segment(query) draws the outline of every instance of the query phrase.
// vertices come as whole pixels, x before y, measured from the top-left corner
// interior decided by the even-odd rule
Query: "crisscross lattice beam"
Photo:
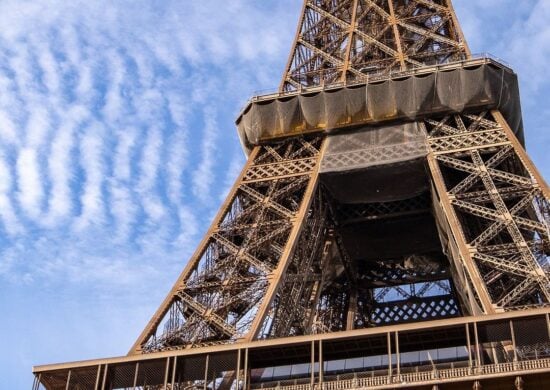
[[[429,138],[430,153],[428,157],[435,185],[449,224],[454,231],[452,238],[462,250],[458,258],[454,258],[456,267],[466,271],[472,292],[483,311],[490,312],[550,302],[550,282],[546,272],[550,250],[550,239],[548,227],[548,189],[503,118],[498,111],[449,116],[435,120],[430,118],[424,122]]]
[[[286,91],[329,84],[362,81],[370,74],[377,74],[464,59],[470,54],[456,19],[450,0],[305,0],[301,18],[294,44],[281,85],[281,91]]]
[[[315,258],[316,249],[322,241],[316,237],[324,233],[324,220],[319,212],[308,212],[316,189],[317,176],[323,141],[320,136],[294,138],[266,146],[255,147],[242,173],[207,234],[170,293],[133,347],[132,352],[146,352],[232,342],[244,338],[252,339],[257,336],[274,301],[277,306],[297,304],[293,288],[290,298],[280,298],[285,294],[277,294],[286,271],[297,276],[303,276]],[[288,330],[288,321],[279,316],[277,326]],[[323,206],[317,198],[313,204],[318,208]],[[303,285],[298,279],[292,286]],[[296,245],[301,239],[305,245]]]

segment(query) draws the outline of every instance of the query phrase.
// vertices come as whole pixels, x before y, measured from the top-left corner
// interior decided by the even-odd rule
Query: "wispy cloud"
[[[277,86],[293,38],[301,2],[294,0],[261,1],[247,0],[159,1],[131,0],[110,1],[2,0],[0,10],[0,294],[20,297],[23,309],[7,311],[15,325],[0,329],[4,334],[29,323],[41,323],[27,349],[16,343],[11,349],[20,351],[22,365],[52,359],[52,351],[62,344],[74,345],[84,329],[91,340],[103,340],[109,347],[90,342],[79,352],[70,347],[57,357],[66,361],[110,352],[112,345],[130,345],[146,318],[177,276],[244,162],[233,124],[236,112],[253,91]],[[540,94],[548,93],[545,71],[548,54],[547,20],[549,11],[545,1],[490,0],[482,2],[455,1],[474,52],[497,48],[496,54],[519,66],[520,76]],[[27,365],[1,377],[12,388],[28,388]],[[41,301],[48,289],[53,289],[48,302]],[[94,301],[100,296],[108,296],[103,306]],[[14,367],[11,356],[1,367]],[[51,325],[61,317],[74,319]],[[0,305],[10,305],[12,300],[2,299]],[[86,314],[94,320],[78,319]],[[38,350],[35,345],[52,345]],[[105,334],[117,334],[106,341]]]
[[[270,13],[250,1],[235,1],[220,10],[217,1],[184,4],[172,0],[154,5],[144,1],[99,2],[23,1],[6,0],[0,4],[0,84],[3,92],[0,98],[0,151],[5,150],[0,163],[3,183],[0,187],[0,225],[6,235],[6,249],[18,242],[55,239],[60,233],[69,237],[68,244],[57,249],[54,278],[69,278],[71,262],[69,241],[93,244],[92,233],[126,251],[129,263],[135,251],[145,251],[150,242],[160,254],[179,245],[180,250],[189,252],[201,231],[205,215],[211,215],[226,192],[243,160],[236,146],[232,117],[250,90],[246,86],[256,86],[263,81],[274,85],[277,80],[265,76],[265,70],[255,74],[254,60],[284,62],[292,31],[285,36],[275,32],[287,22],[285,4],[270,6]],[[47,268],[52,258],[38,254],[44,247],[31,244],[37,255],[25,272],[38,272]],[[0,275],[16,276],[19,270],[4,266]],[[93,278],[97,268],[86,267],[83,271]],[[272,12],[277,12],[281,17],[272,18]]]
[[[212,199],[212,194],[214,187],[215,175],[214,171],[218,138],[219,140],[219,129],[216,117],[216,112],[211,108],[207,108],[203,111],[204,125],[202,135],[202,140],[200,148],[200,159],[199,164],[193,175],[193,195],[202,202],[209,203]]]
[[[37,150],[30,148],[24,148],[20,150],[16,163],[18,190],[16,196],[19,201],[21,207],[31,218],[38,219],[41,212],[41,204],[43,196],[43,191],[40,169],[37,159]]]
[[[236,112],[252,91],[276,85],[286,58],[300,5],[294,0],[272,2],[207,0],[199,2],[127,0],[116,1],[6,0],[0,1],[0,216],[0,308],[10,320],[0,328],[4,335],[25,328],[27,343],[12,337],[6,347],[20,352],[16,360],[2,361],[2,384],[11,388],[29,387],[29,362],[38,363],[55,359],[70,360],[111,352],[114,345],[128,346],[186,262],[244,160],[233,123]],[[50,348],[54,345],[74,345],[78,339],[83,350]],[[81,339],[104,340],[107,347],[95,342],[81,343]],[[29,323],[41,323],[40,329],[32,328]],[[129,315],[115,321],[114,316]]]
[[[103,183],[105,177],[104,154],[104,128],[100,123],[88,125],[79,146],[79,162],[84,174],[84,179],[82,183],[83,190],[80,199],[80,212],[75,221],[75,227],[78,231],[82,231],[91,224],[101,224],[105,217],[104,206]]]

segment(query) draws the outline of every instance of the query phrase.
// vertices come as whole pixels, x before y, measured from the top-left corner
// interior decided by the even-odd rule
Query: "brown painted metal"
[[[298,238],[303,228],[306,215],[310,208],[314,194],[318,187],[318,183],[319,171],[325,143],[323,143],[316,157],[315,168],[311,171],[308,185],[304,194],[298,215],[296,215],[294,225],[288,238],[288,242],[276,268],[272,275],[269,286],[263,298],[262,303],[256,315],[249,331],[246,337],[247,342],[253,340],[259,336],[258,335],[268,313],[269,308],[272,304],[276,293],[281,286],[281,282],[286,272],[291,261],[291,257],[298,242]]]
[[[280,284],[281,279],[292,259],[305,216],[317,187],[317,179],[324,137],[310,136],[291,139],[268,145],[256,147],[250,156],[248,162],[198,249],[171,291],[130,352],[137,353],[167,348],[186,348],[242,340],[251,340],[257,336]]]
[[[360,81],[370,74],[388,73],[394,70],[404,70],[429,64],[438,64],[468,58],[470,53],[450,0],[435,1],[427,0],[413,0],[406,2],[391,0],[342,0],[338,1],[314,0],[305,0],[293,47],[280,88],[282,92],[339,82]]]
[[[547,221],[539,219],[548,215],[548,188],[498,111],[424,119],[421,123],[428,135],[427,167],[430,173],[433,208],[440,217],[440,234],[445,236],[450,267],[418,269],[412,274],[401,266],[381,261],[371,264],[358,290],[358,266],[349,255],[338,228],[425,214],[430,210],[430,194],[403,201],[363,205],[338,205],[318,184],[325,135],[312,135],[273,141],[254,148],[246,165],[208,232],[175,285],[130,352],[135,353],[187,348],[304,334],[349,331],[356,328],[393,324],[428,318],[434,319],[463,314],[489,314],[550,301],[548,279],[540,264],[548,245]],[[348,76],[359,80],[364,74],[357,69],[358,56],[367,56],[379,50],[387,60],[362,63],[378,73],[391,72],[397,62],[400,71],[469,57],[470,53],[450,1],[413,0],[405,2],[394,0],[306,0],[281,90],[286,90],[348,81]],[[469,174],[462,182],[449,187],[449,169]],[[305,79],[292,79],[306,58],[311,64]],[[524,167],[500,168],[516,155]],[[335,267],[343,267],[344,274],[336,279],[330,272]],[[483,230],[472,238],[471,225]],[[289,197],[296,197],[292,207],[285,203]],[[513,206],[507,206],[519,197],[520,201]],[[517,261],[509,257],[519,252]],[[369,44],[360,49],[360,42]]]
[[[92,366],[144,362],[167,358],[171,356],[186,357],[202,354],[218,353],[241,349],[242,351],[276,347],[292,346],[314,342],[321,340],[328,341],[351,340],[362,337],[384,336],[389,332],[397,332],[401,333],[426,329],[432,329],[470,325],[487,322],[506,322],[510,320],[519,320],[525,317],[550,315],[550,305],[532,309],[527,312],[522,310],[479,316],[471,316],[445,319],[433,321],[426,323],[411,323],[372,328],[357,329],[347,332],[338,332],[327,334],[320,334],[261,340],[232,344],[223,344],[207,346],[195,349],[170,350],[100,359],[86,360],[75,362],[33,366],[33,373],[38,374],[42,372],[48,372],[73,369]],[[475,345],[480,341],[474,340]]]
[[[513,385],[521,389],[534,376],[550,384],[550,338],[550,284],[548,276],[550,190],[499,110],[424,117],[417,122],[426,135],[426,157],[424,167],[430,190],[402,200],[356,204],[339,203],[324,185],[321,168],[330,133],[295,134],[254,146],[246,164],[206,234],[177,281],[126,357],[35,367],[36,380],[50,389],[70,388],[83,370],[93,370],[94,389],[113,387],[111,370],[129,370],[133,386],[141,380],[141,369],[159,373],[157,388],[200,388],[233,386],[281,388],[263,384],[253,372],[255,353],[273,358],[270,364],[282,366],[279,355],[305,347],[310,352],[303,364],[311,364],[306,384],[288,385],[285,390],[306,390],[325,385],[328,389],[380,388],[408,388],[407,379],[420,388],[436,388],[438,384]],[[280,87],[280,93],[316,87],[332,87],[395,71],[424,70],[430,66],[470,58],[470,52],[449,0],[305,0],[292,51]],[[345,236],[346,231],[419,217],[431,217],[440,239],[441,252],[431,257],[420,251],[397,258],[359,258]],[[401,366],[407,351],[407,334],[462,328],[467,357],[456,361],[465,367],[435,368],[429,377],[418,371],[411,373]],[[381,343],[388,365],[351,380],[332,377],[324,371],[325,355],[338,355],[337,344],[350,349],[362,338]],[[522,334],[533,315],[548,327],[538,342],[529,344],[529,335]],[[491,340],[489,324],[506,324],[497,341]],[[195,364],[201,375],[193,381],[180,378]],[[446,342],[445,335],[427,339],[435,349]],[[393,246],[401,237],[387,237],[386,245]],[[217,385],[215,369],[225,372]],[[196,362],[204,357],[204,367]]]
[[[173,301],[179,288],[187,277],[204,251],[211,234],[219,223],[229,207],[232,200],[235,196],[240,182],[251,165],[255,157],[258,152],[259,148],[256,148],[251,154],[247,163],[241,172],[236,182],[230,191],[224,203],[220,209],[207,233],[199,245],[197,249],[178,278],[175,284],[169,293],[132,347],[129,353],[137,353],[141,351],[141,346],[145,339],[153,332],[169,309],[170,305]]]
[[[527,306],[550,301],[550,282],[545,270],[547,245],[550,241],[548,230],[548,200],[545,194],[546,185],[530,161],[502,116],[497,111],[449,116],[435,120],[426,120],[430,152],[428,159],[434,184],[452,230],[461,250],[460,262],[467,269],[472,283],[485,313],[509,309],[516,306]],[[459,174],[466,175],[463,179],[450,185],[441,172],[441,167],[445,167],[447,178]]]
[[[226,356],[232,351],[232,356],[245,356],[243,371],[245,380],[251,374],[247,368],[255,361],[249,362],[248,355],[261,356],[269,365],[269,359],[281,358],[277,354],[282,348],[291,351],[301,348],[304,352],[303,361],[312,365],[327,359],[331,355],[324,356],[322,349],[331,342],[352,349],[363,340],[384,340],[382,347],[389,363],[392,354],[399,357],[408,335],[413,335],[420,331],[436,333],[454,329],[473,328],[474,332],[473,346],[477,357],[475,367],[468,365],[471,355],[464,361],[467,365],[449,369],[449,364],[438,365],[426,372],[404,372],[403,367],[397,366],[395,372],[389,364],[384,371],[365,372],[358,378],[372,378],[365,382],[354,382],[344,376],[340,378],[328,377],[319,371],[311,371],[313,375],[307,378],[307,388],[303,385],[291,386],[272,386],[287,390],[314,389],[323,381],[332,388],[349,389],[364,387],[380,389],[387,388],[409,388],[413,385],[417,386],[449,383],[470,383],[475,380],[494,383],[498,378],[509,377],[513,380],[517,375],[531,376],[547,383],[550,378],[550,360],[545,356],[525,355],[524,347],[516,347],[511,354],[522,353],[522,358],[515,361],[503,362],[486,362],[482,364],[480,350],[484,349],[485,354],[491,350],[493,343],[484,343],[480,334],[486,335],[488,329],[496,329],[494,324],[503,324],[507,326],[510,322],[527,330],[526,325],[535,318],[541,323],[549,324],[547,318],[550,309],[533,309],[529,312],[521,311],[476,317],[466,317],[419,323],[398,325],[381,328],[362,329],[354,331],[258,341],[228,345],[219,345],[196,349],[176,350],[97,360],[34,367],[33,371],[35,375],[48,390],[58,388],[54,378],[66,378],[69,371],[77,373],[89,372],[87,382],[93,385],[96,372],[103,372],[101,387],[106,387],[121,367],[130,367],[130,372],[144,372],[141,367],[150,367],[153,362],[180,361],[185,368],[199,357],[213,361],[219,356]],[[162,383],[167,365],[159,365],[157,369],[158,373],[158,383],[147,383],[153,385]],[[497,336],[510,339],[510,343],[515,334]],[[134,375],[130,375],[126,380],[131,386]],[[233,360],[233,367],[238,368],[240,360]],[[543,342],[537,347],[543,353],[545,346]],[[77,384],[82,376],[75,375],[75,387]],[[544,335],[540,335],[540,340],[549,338]],[[328,349],[327,354],[336,352]],[[270,385],[262,387],[271,389]],[[469,336],[466,330],[463,335]],[[109,375],[108,368],[112,369]]]

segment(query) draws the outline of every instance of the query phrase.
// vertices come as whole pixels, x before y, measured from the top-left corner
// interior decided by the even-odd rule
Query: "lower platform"
[[[550,389],[550,308],[546,307],[477,317],[467,317],[392,326],[251,342],[209,346],[198,349],[183,349],[122,357],[33,367],[35,382],[32,389],[63,390],[161,389],[234,390],[246,389],[301,390],[320,389],[331,390],[362,389]]]

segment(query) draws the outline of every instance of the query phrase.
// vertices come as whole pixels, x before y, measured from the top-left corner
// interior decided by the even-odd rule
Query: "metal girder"
[[[166,349],[196,347],[204,344],[233,342],[242,338],[252,339],[256,337],[263,319],[284,274],[296,252],[296,238],[302,230],[316,187],[316,178],[322,153],[323,137],[316,135],[285,140],[265,147],[259,146],[254,149],[248,162],[203,241],[168,296],[133,347],[131,353],[158,351]]]
[[[485,301],[491,302],[490,306],[484,305],[484,310],[509,310],[513,307],[550,301],[550,281],[543,267],[548,261],[541,263],[539,252],[550,243],[547,220],[540,217],[546,214],[539,207],[547,208],[548,202],[546,183],[538,181],[540,177],[533,165],[529,163],[524,152],[500,114],[495,111],[441,118],[440,123],[432,118],[425,121],[429,137],[429,143],[433,161],[444,168],[444,172],[432,165],[433,180],[438,182],[438,196],[451,206],[446,215],[455,230],[455,237],[464,237],[465,241],[460,258],[453,260],[463,264],[470,274],[470,280],[475,280],[472,288],[483,295],[486,290]],[[467,150],[454,147],[469,135],[482,141]],[[440,129],[445,129],[445,135],[441,135]]]
[[[413,299],[408,298],[403,300],[386,302],[377,304],[372,310],[371,319],[372,323],[379,326],[384,325],[412,322],[422,320],[431,320],[455,317],[461,315],[455,298],[450,295],[442,295],[440,296],[430,296]]]
[[[390,0],[352,0],[330,1],[304,0],[304,5],[293,47],[280,88],[281,92],[315,86],[364,80],[371,74],[387,73],[396,69],[401,70],[466,58],[470,55],[465,40],[458,24],[450,1],[436,2],[417,0],[401,3]]]
[[[422,213],[430,212],[431,204],[429,193],[425,193],[410,199],[394,201],[363,204],[345,204],[337,206],[335,212],[335,220],[340,225],[390,218],[394,218]]]
[[[285,273],[281,278],[280,285],[272,304],[268,310],[260,331],[257,338],[269,338],[282,337],[290,335],[310,334],[311,314],[310,308],[316,304],[311,299],[315,292],[315,286],[323,279],[323,251],[327,238],[327,202],[320,190],[313,197],[309,212],[304,223],[302,231],[297,239],[297,243],[295,251]]]
[[[319,183],[319,172],[325,146],[325,137],[313,134],[270,140],[268,144],[254,145],[249,159],[201,243],[162,304],[124,360],[99,363],[96,371],[46,372],[43,381],[52,387],[69,389],[75,382],[98,388],[117,387],[106,378],[120,376],[125,386],[148,388],[175,389],[176,372],[195,368],[192,348],[200,348],[202,377],[176,386],[228,389],[233,386],[249,388],[248,352],[259,345],[272,353],[294,344],[291,340],[258,340],[294,336],[311,345],[311,384],[287,386],[300,390],[317,387],[313,376],[318,375],[323,388],[323,368],[314,373],[316,363],[323,367],[323,341],[349,340],[358,335],[387,337],[389,363],[387,381],[380,381],[374,374],[344,382],[349,389],[360,387],[409,387],[405,378],[437,377],[436,369],[429,373],[417,372],[408,377],[400,376],[399,332],[418,332],[424,325],[404,326],[399,323],[441,319],[468,314],[490,314],[550,306],[550,273],[549,188],[498,110],[421,119],[420,127],[426,129],[427,140],[416,141],[426,150],[431,191],[409,199],[359,204],[338,204]],[[414,74],[417,68],[468,58],[470,53],[449,0],[305,0],[299,26],[279,92],[381,80],[398,71],[402,76]],[[421,219],[433,215],[443,248],[388,258],[388,254],[353,249],[354,236],[343,234],[357,226],[374,230],[377,224],[409,223],[406,229],[414,229],[412,215],[422,213]],[[419,158],[411,142],[339,154],[337,158],[323,160],[323,164],[345,167],[361,161],[370,166],[383,166],[396,158]],[[479,317],[435,323],[455,328],[464,324],[469,367],[457,367],[460,376],[483,375],[480,349],[486,348],[477,331]],[[514,354],[548,352],[548,342],[516,348],[513,312],[489,318],[509,321],[511,340],[501,338],[499,347],[512,343]],[[139,364],[151,364],[158,377],[152,387]],[[500,375],[501,368],[518,369],[521,359],[508,366],[491,366],[489,374]],[[236,366],[229,364],[235,357],[215,354],[236,351]],[[550,335],[550,314],[540,311],[544,319]],[[343,335],[315,336],[315,334],[342,331]],[[397,357],[397,377],[392,363],[393,349]],[[395,325],[378,332],[368,327]],[[400,237],[383,237],[389,246]],[[529,370],[550,367],[539,362]],[[132,372],[122,365],[129,362],[135,363]],[[472,366],[472,354],[477,353],[477,368]],[[37,389],[42,381],[39,375],[34,385]],[[517,377],[515,384],[519,388],[523,380]],[[110,363],[119,364],[116,370],[110,369]],[[207,376],[221,372],[222,378]],[[191,359],[180,364],[178,357]],[[160,357],[156,363],[147,356]],[[209,366],[211,355],[216,363]],[[373,232],[373,242],[379,239]]]
[[[361,38],[371,44],[377,47],[383,51],[391,55],[396,57],[398,56],[398,52],[390,48],[379,41],[375,38],[370,36],[363,31],[354,29],[353,27],[355,24],[352,17],[352,23],[348,23],[340,19],[328,12],[310,2],[311,3],[307,3],[307,7],[313,10],[334,23],[339,25],[351,32],[351,37],[347,39],[353,39],[353,34],[357,34]],[[351,49],[351,45],[347,45],[347,52]],[[357,5],[355,5],[353,10],[357,10]],[[349,52],[346,57],[349,62]]]

